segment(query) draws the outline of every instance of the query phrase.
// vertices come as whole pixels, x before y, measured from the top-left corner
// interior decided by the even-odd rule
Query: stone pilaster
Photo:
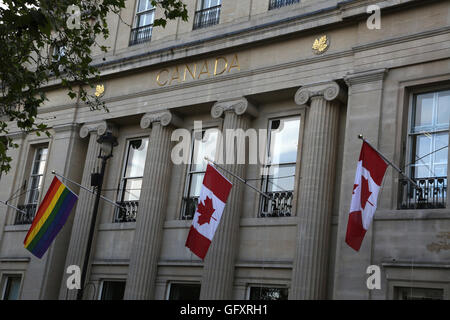
[[[205,259],[201,288],[200,299],[204,300],[209,299],[215,300],[226,299],[232,299],[234,277],[235,261],[238,249],[239,239],[239,225],[241,213],[244,190],[244,186],[234,178],[225,173],[227,177],[233,184],[229,197],[218,228]],[[218,102],[212,107],[211,113],[213,118],[218,118],[224,116],[223,129],[225,152],[225,164],[227,154],[234,153],[234,159],[236,160],[237,156],[233,147],[229,140],[233,139],[231,134],[237,129],[247,130],[249,126],[249,115],[256,116],[258,110],[244,98]],[[226,164],[223,166],[228,170],[241,177],[245,176],[245,164]],[[246,146],[238,145],[237,148]]]
[[[171,169],[172,165],[171,158],[171,143],[172,125],[178,126],[181,121],[168,111],[146,114],[141,121],[141,127],[145,129],[151,127],[150,137],[143,178],[143,183],[136,221],[136,228],[131,255],[129,269],[129,276],[126,286],[124,299],[137,300],[154,299],[158,263],[163,235],[163,225],[165,220],[169,189]]]
[[[86,252],[89,231],[91,222],[93,206],[94,206],[95,196],[86,190],[80,189],[73,224],[65,266],[65,271],[69,265],[76,265],[82,268]],[[100,150],[100,145],[97,141],[98,137],[103,134],[108,130],[115,131],[113,127],[105,121],[89,123],[82,126],[80,130],[80,138],[89,138],[88,148],[82,176],[81,185],[88,187],[91,185],[91,173],[95,171],[99,164],[98,158]],[[68,290],[66,284],[68,275],[64,274],[61,285],[59,296],[60,300],[75,300],[77,295],[77,290]],[[86,277],[86,282],[88,282],[89,276],[89,271]]]
[[[332,208],[334,193],[337,136],[338,138],[339,106],[346,98],[346,94],[335,81],[303,87],[296,92],[295,100],[298,105],[310,104],[306,129],[301,171],[301,179],[299,191],[299,199],[297,211],[299,218],[296,255],[294,259],[292,281],[290,293],[290,299],[326,299],[326,289]]]
[[[343,156],[342,177],[350,177],[350,179],[342,179],[340,188],[339,215],[337,235],[336,256],[340,258],[336,260],[334,276],[333,299],[370,299],[377,294],[381,295],[381,290],[369,290],[366,285],[367,277],[366,268],[372,264],[373,240],[373,229],[376,224],[375,220],[365,235],[360,251],[356,252],[345,243],[345,238],[355,173],[357,163],[360,151],[361,142],[358,138],[358,134],[364,135],[373,145],[381,150],[390,152],[395,163],[401,161],[394,156],[401,154],[395,147],[395,132],[398,110],[388,103],[383,111],[383,97],[386,77],[388,73],[387,68],[348,74],[344,79],[348,86],[349,95],[347,104],[346,129],[343,145]],[[382,197],[383,194],[395,193],[390,183],[384,183],[378,202],[378,208],[390,207],[392,197]],[[393,170],[387,170],[384,181],[392,181]],[[379,145],[379,141],[384,141],[385,145]],[[381,123],[386,130],[381,130]]]

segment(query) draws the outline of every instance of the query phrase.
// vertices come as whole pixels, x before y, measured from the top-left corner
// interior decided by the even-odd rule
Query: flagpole
[[[212,160],[205,156],[205,160],[212,163],[215,166],[223,170],[237,179],[263,196],[270,200],[272,198],[266,194],[262,192],[253,186],[247,183],[247,181],[236,175],[228,170],[217,164]]]
[[[365,139],[361,133],[360,135],[359,133],[358,138],[362,140],[366,143],[373,149],[391,166],[403,176],[409,180],[417,189],[422,189],[418,184],[409,177],[397,166],[388,159],[378,150]]]
[[[91,193],[94,194],[95,194],[95,192],[70,179],[60,174],[59,174],[54,170],[51,172],[56,176],[61,177],[61,178],[70,182]],[[119,208],[124,209],[126,209],[113,201],[109,199],[104,197],[105,196],[100,195],[100,198]]]
[[[9,204],[6,202],[2,200],[0,200],[0,204],[1,203],[16,210],[17,211],[23,214],[26,214],[26,212],[10,204]]]

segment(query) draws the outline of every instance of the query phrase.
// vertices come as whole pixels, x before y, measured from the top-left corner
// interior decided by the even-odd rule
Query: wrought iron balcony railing
[[[431,177],[427,178],[419,178],[411,179],[422,188],[416,188],[411,182],[406,179],[399,180],[399,196],[398,209],[425,209],[444,208],[446,207],[447,191],[447,177]]]
[[[197,208],[198,201],[198,197],[191,197],[187,198],[183,198],[183,208],[181,216],[182,221],[183,220],[192,220],[195,214],[195,212]]]
[[[262,197],[261,202],[261,206],[260,217],[278,217],[291,216],[292,204],[293,196],[293,192],[289,191],[283,191],[285,192],[278,191],[280,192],[267,192],[266,194],[270,196],[271,198]]]
[[[151,40],[152,35],[153,23],[152,25],[148,25],[136,28],[133,28],[131,31],[129,44],[130,46],[142,43]]]
[[[26,213],[18,212],[16,213],[15,222],[16,226],[17,225],[31,224],[32,223],[35,216],[36,211],[37,207],[37,204],[28,204],[24,205],[18,205],[17,208],[25,212]]]
[[[207,27],[215,25],[219,23],[221,5],[209,8],[200,10],[195,13],[193,29],[198,29]]]
[[[137,213],[138,209],[139,201],[124,201],[122,202],[118,202],[116,203],[124,208],[121,209],[116,207],[116,209],[113,223],[135,222],[136,220]]]
[[[275,9],[290,5],[301,2],[299,1],[301,0],[270,0],[269,5],[269,10]]]

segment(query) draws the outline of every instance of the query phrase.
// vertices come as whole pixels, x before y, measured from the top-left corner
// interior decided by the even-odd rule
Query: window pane
[[[103,281],[101,300],[123,300],[124,293],[126,281]]]
[[[205,9],[217,6],[221,4],[221,0],[203,0],[202,9]]]
[[[294,191],[294,186],[295,164],[291,165],[279,166],[274,166],[270,167],[270,170],[269,174],[267,192],[284,191]]]
[[[250,290],[250,295],[249,300],[287,300],[288,296],[288,289],[286,288],[281,288],[259,287],[251,287]]]
[[[17,300],[19,297],[19,292],[21,280],[21,276],[9,276],[7,277],[6,277],[4,293],[3,300]]]
[[[191,180],[189,192],[189,197],[198,197],[200,194],[200,189],[201,189],[204,176],[204,173],[199,173],[195,174],[192,174],[191,176]]]
[[[283,163],[296,162],[297,156],[300,121],[300,117],[293,117],[291,118],[287,118],[276,120],[276,124],[280,123],[279,124],[278,128],[275,129],[273,125],[275,121],[270,122],[272,123],[270,142],[270,155],[272,164],[279,164]]]
[[[140,14],[138,17],[138,23],[137,27],[141,27],[153,24],[154,18],[154,11],[152,11],[144,14]]]
[[[35,158],[33,163],[32,174],[43,174],[44,172],[45,164],[46,162],[48,149],[46,148],[40,148],[36,150]]]
[[[171,283],[170,289],[169,300],[199,300],[200,294],[200,288],[201,288],[200,284],[177,284],[173,283],[172,285]]]
[[[437,113],[437,124],[445,126],[444,125],[448,127],[450,120],[450,89],[449,91],[445,91],[441,92],[438,94]]]
[[[139,0],[139,2],[137,12],[141,12],[143,11],[150,10],[152,8],[151,1],[152,0]]]
[[[142,187],[142,178],[131,178],[133,179],[128,179],[124,180],[123,195],[123,201],[137,201],[140,199],[140,195]]]
[[[215,159],[215,155],[217,146],[218,133],[218,129],[211,129],[204,131],[203,139],[194,139],[194,145],[192,159],[191,171],[206,171],[207,162],[204,160],[205,156],[213,160]]]
[[[143,175],[148,145],[148,138],[133,140],[129,142],[128,153],[126,168],[125,173],[125,177],[142,177]]]
[[[27,203],[37,203],[39,199],[39,195],[42,182],[42,176],[35,176],[30,179],[29,195]]]
[[[417,95],[416,99],[415,120],[414,122],[415,126],[431,126],[433,123],[432,119],[433,115],[433,103],[434,93],[429,93],[427,94],[423,94]]]
[[[413,154],[412,156],[414,160],[412,165],[415,169],[413,172],[415,178],[434,177],[447,175],[448,147],[448,132],[443,133],[418,135],[413,139]]]
[[[446,148],[448,145],[448,133],[443,133],[439,134],[435,134],[435,141],[433,151],[437,151],[434,153],[434,162],[437,163],[443,164],[447,164],[448,153],[448,149]],[[438,152],[439,149],[443,149],[439,151]]]

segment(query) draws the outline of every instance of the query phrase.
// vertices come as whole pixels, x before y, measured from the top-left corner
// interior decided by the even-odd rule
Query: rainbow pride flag
[[[78,198],[73,192],[69,189],[55,176],[44,198],[39,207],[35,217],[24,241],[25,248],[38,258],[41,258],[47,250],[65,223]]]

